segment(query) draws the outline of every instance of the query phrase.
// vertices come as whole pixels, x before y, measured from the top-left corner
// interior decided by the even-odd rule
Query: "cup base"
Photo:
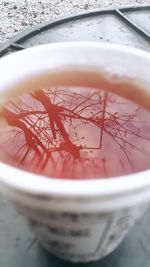
[[[56,257],[61,260],[68,261],[66,262],[79,263],[87,263],[97,261],[103,259],[103,258],[108,256],[110,254],[115,251],[120,244],[119,245],[118,243],[116,247],[109,251],[108,250],[106,254],[100,255],[100,254],[91,256],[83,255],[78,256],[71,254],[73,255],[70,255],[66,254],[66,255],[62,253],[58,253],[53,251],[52,250],[45,242],[39,239],[38,238],[39,243],[43,248],[44,249],[50,254]],[[123,241],[119,242],[121,243]]]

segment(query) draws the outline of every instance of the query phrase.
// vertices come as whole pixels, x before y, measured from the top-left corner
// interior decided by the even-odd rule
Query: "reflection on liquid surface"
[[[0,118],[0,159],[7,163],[27,170],[33,172],[42,174],[47,176],[78,179],[110,177],[141,171],[150,167],[150,120],[149,113],[142,108],[118,96],[95,89],[87,88],[71,88],[57,87],[29,93],[25,93],[11,100],[1,109]]]

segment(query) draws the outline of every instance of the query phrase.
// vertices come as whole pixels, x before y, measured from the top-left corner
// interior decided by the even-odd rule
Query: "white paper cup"
[[[148,170],[119,178],[75,181],[71,180],[63,180],[44,177],[24,171],[0,162],[0,186],[1,190],[15,205],[19,211],[26,216],[33,230],[44,247],[54,254],[61,258],[71,261],[79,262],[80,261],[85,262],[100,259],[115,249],[130,229],[143,214],[147,208],[150,200],[150,171]],[[125,77],[144,87],[136,91],[132,99],[150,109],[150,54],[143,51],[121,46],[95,43],[60,43],[31,48],[5,57],[0,60],[0,99],[1,103],[5,103],[9,97],[27,88],[30,90],[34,86],[46,86],[50,81],[50,85],[57,85],[56,80],[65,85],[86,85],[86,82],[94,87],[95,81],[88,73],[100,73],[116,79],[116,84]],[[31,77],[43,73],[56,74],[62,70],[84,71],[83,76],[79,84],[75,77],[73,80],[69,75],[62,79],[62,77],[57,75],[49,80],[45,79],[45,84],[39,79],[33,80],[22,88],[16,85],[22,81],[27,80]],[[130,92],[116,92],[129,98]]]

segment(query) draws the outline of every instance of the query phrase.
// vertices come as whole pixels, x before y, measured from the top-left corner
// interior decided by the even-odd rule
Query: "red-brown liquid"
[[[61,87],[44,89],[27,93],[23,93],[10,101],[1,108],[0,117],[0,160],[8,164],[36,173],[51,177],[59,178],[82,179],[107,178],[123,175],[140,171],[150,168],[150,113],[143,108],[119,96],[100,90],[91,88],[65,87]]]

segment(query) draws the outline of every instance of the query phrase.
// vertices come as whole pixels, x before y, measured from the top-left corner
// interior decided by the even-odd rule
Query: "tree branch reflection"
[[[7,125],[1,131],[1,140],[0,144],[1,148],[10,144],[8,151],[4,151],[14,164],[23,168],[50,176],[83,178],[98,177],[111,177],[112,174],[117,175],[134,171],[135,167],[132,157],[137,153],[139,158],[143,155],[147,156],[147,152],[142,145],[150,141],[150,134],[145,134],[144,130],[147,125],[148,119],[145,120],[142,109],[126,100],[114,95],[106,93],[102,91],[91,88],[67,88],[59,87],[55,88],[45,89],[24,94],[8,102],[2,110],[0,114],[1,119],[5,119]],[[119,164],[118,172],[112,168],[113,160],[110,151],[116,153],[116,163]]]

